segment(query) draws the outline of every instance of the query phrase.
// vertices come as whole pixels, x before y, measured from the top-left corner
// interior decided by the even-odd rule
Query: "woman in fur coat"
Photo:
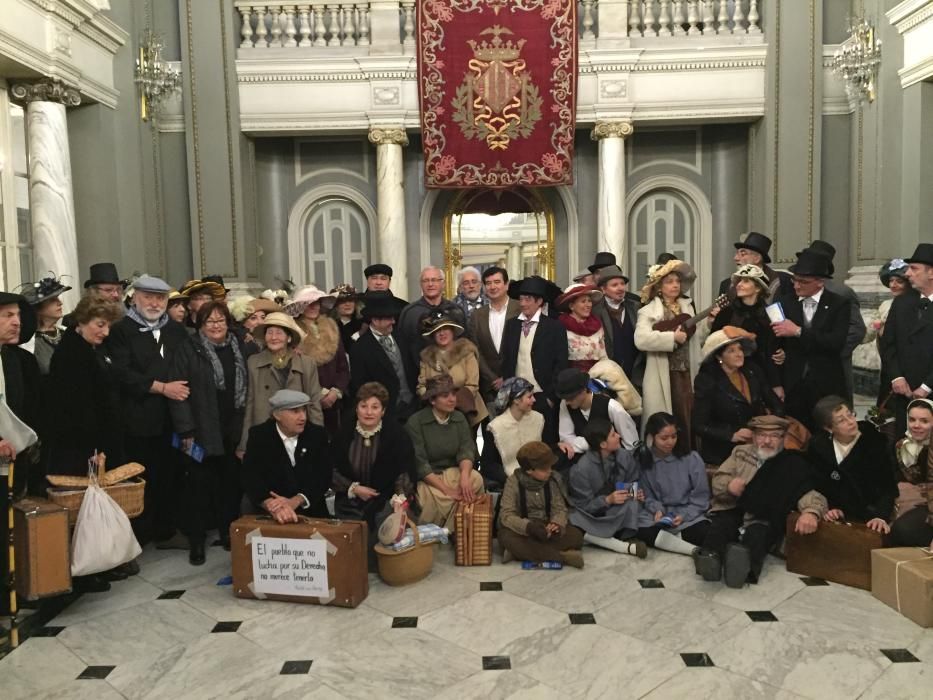
[[[294,317],[298,326],[307,334],[299,347],[301,353],[312,359],[317,366],[321,392],[320,402],[323,411],[325,427],[332,436],[339,431],[344,395],[348,389],[350,376],[349,365],[339,329],[335,321],[322,313],[322,306],[326,303],[329,309],[335,299],[311,284],[298,290],[293,299],[285,308],[285,312]]]
[[[479,392],[479,375],[478,350],[470,340],[460,337],[465,329],[443,312],[437,312],[426,317],[422,322],[422,336],[431,338],[433,342],[421,351],[417,392],[419,396],[424,396],[428,379],[432,377],[447,374],[453,379],[454,386],[458,393],[457,400],[457,409],[464,413],[473,428],[488,416],[486,405]]]

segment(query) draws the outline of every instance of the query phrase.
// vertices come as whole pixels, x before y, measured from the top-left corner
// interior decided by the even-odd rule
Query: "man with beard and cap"
[[[831,277],[831,264],[826,257],[809,250],[799,252],[797,262],[789,268],[793,275],[794,294],[779,297],[785,319],[772,325],[775,336],[783,341],[785,356],[784,364],[780,366],[781,384],[784,388],[786,412],[813,431],[820,427],[814,424],[812,412],[817,400],[828,395],[846,395],[846,384],[843,364],[840,359],[846,345],[850,321],[850,302],[826,288],[826,280]]]
[[[367,328],[350,347],[350,377],[349,396],[355,396],[360,387],[369,382],[377,382],[385,386],[389,394],[389,401],[386,407],[386,417],[404,422],[417,407],[413,392],[410,387],[405,365],[405,352],[394,329],[399,314],[404,302],[393,296],[390,291],[368,291],[361,296],[364,305],[362,315]]]
[[[746,234],[741,240],[734,243],[735,250],[734,261],[737,269],[747,264],[757,265],[764,271],[769,283],[768,303],[780,295],[793,293],[790,275],[785,272],[779,272],[770,267],[771,260],[769,254],[772,243],[771,239],[760,233],[752,231]],[[731,276],[721,282],[718,290],[719,295],[729,293],[734,281]]]
[[[835,272],[833,261],[836,253],[834,246],[824,240],[814,240],[807,249],[825,257],[829,262],[829,273],[831,277],[825,282],[826,289],[848,301],[850,305],[849,310],[849,324],[845,343],[842,354],[842,359],[846,382],[846,391],[844,395],[851,403],[853,395],[853,380],[852,355],[855,348],[862,343],[866,333],[866,326],[860,310],[860,302],[856,293],[847,285],[842,282],[832,278]]]
[[[166,310],[171,287],[161,279],[144,274],[134,282],[133,304],[123,319],[112,326],[108,342],[115,375],[120,386],[120,412],[122,416],[127,458],[145,466],[147,480],[143,515],[133,522],[141,545],[155,538],[157,546],[187,548],[187,540],[176,533],[174,513],[179,495],[179,461],[171,446],[172,429],[169,414],[169,401],[184,401],[190,393],[186,381],[168,381],[172,356],[182,343],[187,342],[188,334],[182,325],[170,319]]]
[[[813,534],[827,511],[827,499],[813,488],[810,465],[800,452],[782,449],[788,421],[778,416],[766,415],[753,418],[747,426],[753,431],[753,443],[737,445],[712,477],[712,496],[709,515],[711,523],[702,547],[694,551],[695,571],[707,581],[719,581],[724,575],[727,586],[740,589],[747,582],[757,584],[767,552],[782,539],[788,514],[795,510],[801,512],[794,530],[800,534]]]
[[[8,510],[9,504],[8,479],[12,468],[14,501],[23,496],[38,458],[35,430],[40,416],[39,393],[40,374],[35,356],[19,346],[31,339],[36,330],[37,322],[34,310],[23,296],[6,292],[0,292],[0,402],[0,426],[0,489],[0,541],[6,543],[8,536]],[[7,614],[10,601],[8,590],[8,557],[4,555],[0,564],[0,612]]]
[[[460,270],[458,274],[458,293],[453,301],[463,312],[468,323],[473,313],[487,305],[489,302],[485,295],[483,286],[480,280],[480,272],[476,267],[470,266]]]
[[[535,394],[535,409],[546,417],[542,441],[552,444],[557,443],[557,411],[559,400],[556,389],[558,373],[567,367],[569,350],[566,330],[560,322],[543,314],[542,307],[546,301],[553,303],[561,289],[541,276],[533,275],[517,282],[510,292],[511,297],[517,296],[521,312],[518,317],[506,321],[502,343],[502,376],[506,378],[516,376],[524,378],[533,385]]]

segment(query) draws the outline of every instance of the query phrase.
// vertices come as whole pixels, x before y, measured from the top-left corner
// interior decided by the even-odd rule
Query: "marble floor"
[[[233,598],[230,586],[217,584],[229,574],[228,554],[212,547],[205,567],[190,567],[185,552],[145,550],[139,575],[113,585],[111,593],[83,595],[0,662],[0,698],[148,698],[427,698],[801,698],[933,698],[933,629],[924,630],[862,591],[789,574],[780,560],[770,558],[761,584],[736,590],[698,580],[687,557],[652,551],[645,560],[587,548],[585,570],[525,571],[516,563],[469,568],[454,567],[451,546],[440,546],[431,577],[410,587],[390,588],[373,575],[368,599],[355,610]]]

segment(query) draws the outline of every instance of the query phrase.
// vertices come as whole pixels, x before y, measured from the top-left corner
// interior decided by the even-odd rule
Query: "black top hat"
[[[811,242],[809,246],[804,249],[823,256],[829,261],[829,273],[831,277],[834,273],[834,266],[833,262],[836,250],[831,244],[822,240],[818,239]],[[801,251],[796,254],[799,256]]]
[[[364,304],[361,314],[364,320],[369,320],[373,318],[397,318],[405,304],[404,300],[397,298],[389,291],[383,291],[367,291],[360,297]]]
[[[364,277],[368,278],[371,276],[379,274],[388,276],[389,278],[393,277],[393,269],[388,265],[381,263],[377,263],[369,266],[364,269]]]
[[[771,239],[760,233],[752,231],[745,235],[743,239],[733,244],[736,249],[744,248],[751,250],[762,255],[762,261],[765,265],[771,263],[769,253],[772,243]]]
[[[19,339],[17,345],[21,345],[29,340],[34,335],[38,324],[36,314],[34,309],[24,296],[10,292],[0,291],[0,306],[4,306],[13,304],[17,304],[20,311],[21,327]]]
[[[912,256],[904,262],[911,263],[918,263],[933,266],[933,243],[919,243]]]
[[[601,269],[605,267],[618,264],[617,263],[616,257],[612,252],[601,251],[596,253],[593,264],[588,267],[588,269],[591,273],[596,274]]]
[[[789,267],[789,271],[795,275],[826,278],[832,278],[833,271],[832,264],[826,256],[817,252],[808,249],[797,253],[797,262]]]
[[[119,284],[126,288],[128,285],[128,280],[119,278],[115,264],[111,262],[104,262],[102,263],[95,263],[90,266],[89,273],[89,278],[84,284],[84,288],[88,288],[93,285],[98,284]]]
[[[538,275],[532,275],[523,279],[510,281],[508,293],[510,298],[517,299],[522,295],[529,295],[539,297],[549,304],[553,304],[557,297],[562,294],[562,289],[554,283]]]
[[[31,305],[37,306],[48,300],[53,299],[72,289],[72,287],[62,284],[59,278],[52,276],[40,280],[34,283],[26,283],[21,286],[22,294]]]
[[[207,275],[202,278],[201,282],[212,282],[216,283],[222,287],[226,293],[230,291],[225,285],[223,277],[220,275]]]

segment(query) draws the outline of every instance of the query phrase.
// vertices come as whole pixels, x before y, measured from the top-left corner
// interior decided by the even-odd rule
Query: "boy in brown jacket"
[[[582,546],[583,532],[568,523],[568,506],[557,474],[551,470],[558,459],[544,442],[528,442],[518,450],[517,459],[520,468],[509,476],[504,487],[499,506],[498,538],[503,550],[503,561],[508,562],[513,558],[535,562],[556,561],[578,568],[583,568]]]

